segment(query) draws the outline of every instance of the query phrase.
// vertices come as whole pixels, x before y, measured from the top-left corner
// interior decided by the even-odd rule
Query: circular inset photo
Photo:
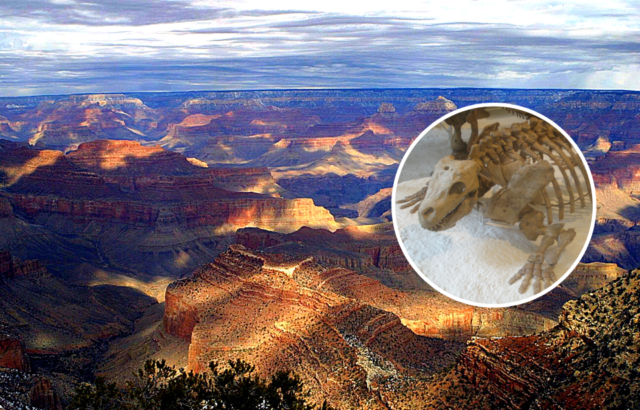
[[[547,293],[561,283],[576,266],[587,248],[595,223],[595,189],[588,165],[578,147],[568,134],[547,118],[527,108],[506,104],[480,104],[459,109],[439,119],[419,135],[407,151],[399,166],[392,193],[392,210],[395,231],[403,251],[414,270],[435,289],[460,302],[483,307],[507,307],[531,301]]]

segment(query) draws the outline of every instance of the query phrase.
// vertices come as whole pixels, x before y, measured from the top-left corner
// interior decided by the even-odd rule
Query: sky
[[[400,0],[340,1],[329,0],[304,2],[288,0],[251,1],[173,0],[2,0],[0,7],[0,96],[116,92],[317,88],[418,88],[447,87],[640,89],[640,2],[606,1],[530,1],[526,0],[409,2]]]

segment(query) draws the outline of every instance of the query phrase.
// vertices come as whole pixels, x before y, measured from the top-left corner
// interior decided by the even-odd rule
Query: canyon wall
[[[610,408],[631,408],[636,406],[638,389],[637,364],[640,360],[637,338],[639,271],[634,271],[617,278],[598,290],[584,294],[578,299],[567,302],[563,307],[558,326],[534,336],[491,339],[478,338],[470,342],[457,361],[453,369],[431,386],[437,393],[436,408],[522,409],[569,408],[593,409]],[[591,267],[591,271],[598,270],[603,274],[613,273],[614,269],[604,265]]]

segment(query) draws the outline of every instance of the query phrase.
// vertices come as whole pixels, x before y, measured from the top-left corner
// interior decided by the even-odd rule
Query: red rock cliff
[[[9,336],[4,336],[0,335],[0,367],[11,368],[26,372],[30,371],[30,366],[24,345],[20,339]]]

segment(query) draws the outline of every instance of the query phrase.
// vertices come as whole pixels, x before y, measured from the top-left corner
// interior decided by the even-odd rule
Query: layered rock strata
[[[459,358],[454,369],[433,386],[435,408],[447,408],[563,409],[568,408],[593,409],[636,408],[640,403],[637,367],[640,363],[638,320],[640,313],[638,299],[640,292],[640,272],[633,271],[616,279],[597,291],[590,292],[564,305],[558,326],[547,332],[527,337],[491,339],[477,339],[470,343]]]
[[[444,345],[455,352],[456,341],[466,340],[475,334],[503,336],[534,332],[551,328],[556,322],[529,312],[506,310],[493,311],[461,305],[429,292],[392,289],[375,280],[345,268],[320,264],[309,254],[259,252],[240,245],[231,245],[228,250],[190,276],[167,287],[163,331],[189,342],[188,368],[195,371],[206,371],[209,362],[240,358],[256,364],[260,373],[266,375],[283,368],[294,369],[311,388],[315,399],[327,398],[332,404],[350,407],[371,403],[371,409],[392,406],[394,401],[383,394],[385,383],[428,375],[453,359],[453,355],[444,355]],[[347,385],[356,387],[345,396],[344,392]]]

